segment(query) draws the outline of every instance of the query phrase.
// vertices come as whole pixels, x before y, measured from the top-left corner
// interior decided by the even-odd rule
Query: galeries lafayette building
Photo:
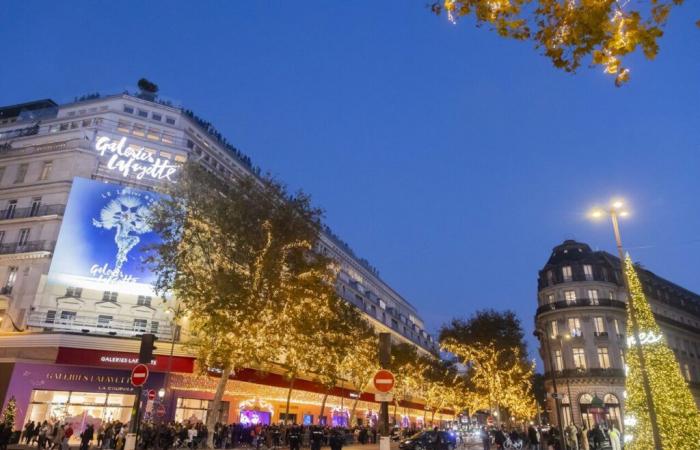
[[[0,397],[4,405],[14,396],[18,412],[15,425],[18,429],[27,422],[60,421],[73,424],[82,430],[90,422],[97,426],[102,422],[115,421],[128,422],[136,392],[130,382],[130,372],[138,362],[138,340],[64,333],[24,333],[0,336]],[[320,417],[321,404],[327,389],[318,383],[304,379],[295,380],[288,415],[285,416],[289,382],[282,374],[245,369],[230,377],[217,418],[222,422],[275,423],[285,419],[299,423],[325,423],[329,425],[348,425],[351,414],[358,422],[370,425],[376,423],[379,403],[374,402],[374,393],[358,392],[339,386],[329,391],[324,412]],[[196,369],[195,359],[178,346],[162,343],[148,366],[150,370],[141,401],[147,419],[204,422],[217,383],[216,374],[201,375]],[[401,401],[390,407],[390,414],[399,425],[421,427],[434,416],[419,403]],[[453,415],[444,410],[435,414],[434,421],[451,420]],[[168,385],[162,398],[156,394]],[[147,399],[149,391],[156,395],[154,400]]]

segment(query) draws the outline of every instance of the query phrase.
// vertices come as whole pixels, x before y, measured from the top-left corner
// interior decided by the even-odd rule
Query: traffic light
[[[141,338],[141,343],[139,353],[139,363],[146,364],[150,364],[153,358],[153,353],[156,348],[154,345],[156,338],[155,334],[143,334]]]

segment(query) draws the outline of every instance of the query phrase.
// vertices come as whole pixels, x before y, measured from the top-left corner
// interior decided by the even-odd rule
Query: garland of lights
[[[630,294],[628,305],[627,336],[633,336],[632,321],[629,315],[631,311],[635,312],[639,330],[639,338],[645,362],[663,449],[668,450],[697,450],[700,433],[700,415],[686,381],[682,375],[674,354],[665,341],[647,300],[629,254],[624,263]],[[641,367],[637,350],[631,351],[627,350],[626,355],[627,365],[625,419],[625,449],[630,450],[654,450],[649,408],[651,402],[647,399],[644,391]],[[636,341],[633,337],[629,344],[636,346]]]

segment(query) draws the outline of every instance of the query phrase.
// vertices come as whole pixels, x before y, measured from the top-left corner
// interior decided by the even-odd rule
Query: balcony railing
[[[49,252],[53,251],[55,245],[55,241],[28,241],[30,242],[22,243],[16,242],[14,243],[0,244],[0,254],[12,254],[21,253],[38,252],[42,251]]]
[[[53,215],[62,215],[65,210],[65,205],[43,205],[36,207],[29,207],[21,208],[5,209],[0,211],[0,220],[18,219],[22,219],[30,217],[35,217]]]
[[[570,300],[564,300],[546,304],[538,307],[536,314],[538,315],[542,313],[569,308],[593,306],[598,307],[609,307],[626,309],[626,303],[618,300],[604,299],[592,299],[580,298],[582,299]]]
[[[605,369],[601,368],[593,368],[583,369],[575,368],[573,369],[566,369],[559,371],[554,371],[555,378],[580,378],[603,377],[624,377],[625,375],[623,369],[609,368]],[[545,374],[546,379],[551,379],[552,373],[553,372],[549,371]]]
[[[34,312],[29,315],[27,323],[30,326],[43,328],[52,330],[91,334],[131,337],[153,332],[150,326],[143,327],[134,325],[133,320],[114,319],[107,321],[100,321],[96,318],[76,316],[74,319],[62,319],[58,317],[49,317],[46,312]],[[170,323],[164,321],[159,323],[158,329],[154,334],[161,340],[171,341],[172,337],[172,328]]]

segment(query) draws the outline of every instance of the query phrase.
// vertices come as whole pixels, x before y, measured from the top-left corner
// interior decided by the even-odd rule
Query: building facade
[[[21,413],[18,422],[56,417],[77,417],[83,413],[97,419],[123,418],[135,398],[125,378],[134,361],[140,335],[146,332],[156,334],[161,344],[152,365],[154,386],[165,383],[163,372],[174,371],[181,395],[173,397],[167,416],[172,418],[203,417],[211,392],[190,381],[194,359],[180,346],[181,329],[172,322],[178,299],[157,297],[151,287],[152,275],[143,269],[138,250],[155,239],[145,225],[148,204],[158,199],[158,186],[175,181],[180,164],[193,159],[215,175],[232,181],[259,173],[246,156],[226,141],[210,124],[187,110],[158,100],[152,95],[126,93],[102,97],[94,94],[63,105],[47,100],[0,108],[0,367],[0,398],[5,405],[10,395],[17,397]],[[341,268],[336,287],[340,295],[359,309],[378,331],[390,332],[394,341],[413,344],[424,354],[435,350],[436,345],[415,308],[380,278],[378,272],[328,229],[321,234],[318,251],[337,259]],[[222,416],[234,422],[243,417],[243,408],[264,404],[270,420],[280,419],[272,404],[280,397],[278,379],[271,373],[267,384],[252,376],[237,380],[239,393],[249,392],[248,397],[228,397]],[[308,382],[305,400],[298,400],[297,420],[315,413],[314,383]],[[329,407],[347,408],[350,394],[339,385],[337,398],[329,397]],[[362,398],[368,418],[373,404],[363,393],[354,393]],[[84,377],[84,390],[75,391],[79,377]],[[424,411],[415,404],[417,417]]]
[[[538,306],[535,318],[536,334],[540,343],[539,351],[544,364],[548,411],[551,423],[568,425],[572,423],[590,428],[596,423],[613,424],[622,430],[623,422],[625,391],[626,309],[627,296],[623,282],[619,258],[603,251],[594,251],[585,243],[568,240],[554,248],[550,257],[538,275]],[[700,403],[700,296],[681,287],[639,266],[639,276],[657,321],[668,344],[674,351],[680,367],[696,399]],[[555,387],[559,401],[553,398]]]

